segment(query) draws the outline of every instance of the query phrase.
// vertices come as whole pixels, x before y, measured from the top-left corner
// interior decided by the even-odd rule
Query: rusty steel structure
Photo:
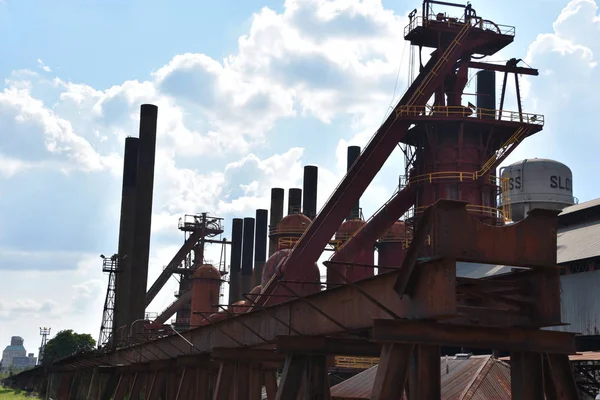
[[[263,387],[268,399],[331,399],[328,371],[332,356],[380,357],[371,393],[372,400],[400,399],[404,392],[409,400],[432,400],[441,398],[441,346],[451,346],[510,352],[512,399],[534,400],[580,398],[567,355],[575,353],[575,334],[541,329],[561,325],[559,267],[557,263],[557,211],[537,209],[517,224],[503,224],[507,219],[498,202],[504,183],[494,175],[498,166],[522,140],[543,129],[544,116],[523,113],[519,95],[518,74],[538,75],[537,70],[519,66],[516,58],[501,66],[480,60],[502,50],[514,40],[514,29],[480,17],[472,6],[425,0],[420,15],[412,11],[404,37],[414,46],[433,49],[430,58],[419,66],[421,71],[377,132],[349,166],[347,173],[321,210],[311,219],[311,207],[302,215],[300,190],[291,190],[289,214],[283,218],[283,189],[272,190],[269,256],[262,270],[261,284],[248,292],[249,285],[238,283],[246,292],[232,304],[210,304],[220,280],[210,265],[193,275],[193,288],[171,310],[191,301],[194,327],[180,333],[162,320],[134,322],[122,336],[116,349],[73,356],[51,365],[46,394],[57,398],[114,399],[134,398],[163,399],[260,399]],[[394,149],[400,146],[408,159],[406,172],[396,193],[366,222],[360,218],[359,199]],[[495,106],[492,74],[482,74],[478,104],[464,106],[462,97],[471,69],[505,73],[499,107]],[[460,276],[460,267],[466,263],[512,267],[508,273],[477,279]],[[503,111],[508,73],[515,76],[518,111]],[[316,262],[337,235],[336,251],[324,264],[328,271],[327,282],[321,282]],[[23,386],[37,383],[35,371],[13,378]],[[381,252],[377,266],[372,259],[375,247]],[[240,275],[252,276],[242,260]],[[433,12],[433,7],[448,7],[449,13]],[[200,238],[193,233],[194,243],[183,253],[188,254]],[[153,292],[151,288],[145,299],[148,304]]]

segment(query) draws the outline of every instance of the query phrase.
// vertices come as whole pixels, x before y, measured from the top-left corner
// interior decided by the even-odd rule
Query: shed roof
[[[559,264],[577,260],[600,256],[600,221],[592,221],[559,229],[557,235],[557,261]]]
[[[470,399],[479,400],[510,398],[510,367],[505,363],[489,355],[485,356],[473,356],[467,359],[441,358],[441,399],[461,400],[468,394]],[[378,367],[375,366],[331,388],[331,395],[333,400],[349,400],[370,399],[373,385]],[[404,394],[401,399],[407,399]]]
[[[597,198],[592,200],[570,206],[567,207],[563,209],[559,216],[563,216],[569,214],[580,211],[590,208],[598,206],[600,206],[600,198]]]

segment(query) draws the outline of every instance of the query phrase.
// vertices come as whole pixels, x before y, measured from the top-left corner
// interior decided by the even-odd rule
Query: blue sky
[[[0,78],[0,265],[0,348],[14,335],[24,336],[28,350],[38,346],[38,326],[51,326],[54,331],[71,328],[97,336],[106,286],[98,254],[116,252],[123,142],[126,135],[137,135],[139,105],[148,101],[159,106],[158,144],[150,280],[154,279],[182,242],[176,223],[181,214],[207,211],[226,218],[253,215],[256,208],[267,208],[269,188],[299,186],[304,164],[320,166],[319,207],[343,174],[347,144],[364,145],[386,113],[386,108],[406,89],[408,50],[401,36],[410,10],[420,7],[420,1],[408,2],[370,0],[206,1],[182,1],[168,5],[163,1],[64,1],[0,0],[0,36],[19,40],[0,40]],[[517,56],[540,70],[542,76],[524,81],[524,110],[546,114],[545,131],[522,144],[507,162],[534,157],[548,157],[564,162],[573,169],[575,194],[583,201],[600,196],[595,180],[598,100],[594,92],[600,81],[594,57],[599,51],[597,5],[592,0],[506,2],[472,1],[477,13],[498,23],[516,26],[516,41],[493,60],[504,60]],[[371,214],[392,193],[403,168],[403,159],[395,153],[361,200],[366,215]],[[161,311],[171,300],[177,283],[172,280],[150,307],[150,311]],[[506,106],[515,110],[514,100]]]

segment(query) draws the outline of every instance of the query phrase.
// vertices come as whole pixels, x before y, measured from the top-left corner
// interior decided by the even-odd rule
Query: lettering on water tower
[[[572,193],[572,181],[570,178],[566,178],[556,175],[551,175],[549,179],[550,188],[555,189],[565,190]],[[509,190],[517,190],[522,189],[522,181],[521,176],[518,176],[513,178],[513,177],[509,178]]]
[[[572,183],[570,178],[565,178],[560,176],[554,175],[550,177],[550,187],[554,189],[558,189],[565,190],[569,192],[573,191],[572,190]]]
[[[522,185],[521,177],[519,176],[518,176],[514,178],[509,178],[509,190],[521,189]]]

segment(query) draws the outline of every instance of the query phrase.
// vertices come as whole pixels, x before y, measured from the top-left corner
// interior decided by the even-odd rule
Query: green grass
[[[1,388],[0,386],[0,400],[31,400],[35,398],[33,397],[29,397],[26,392],[25,392],[18,390],[14,390],[6,388]]]

